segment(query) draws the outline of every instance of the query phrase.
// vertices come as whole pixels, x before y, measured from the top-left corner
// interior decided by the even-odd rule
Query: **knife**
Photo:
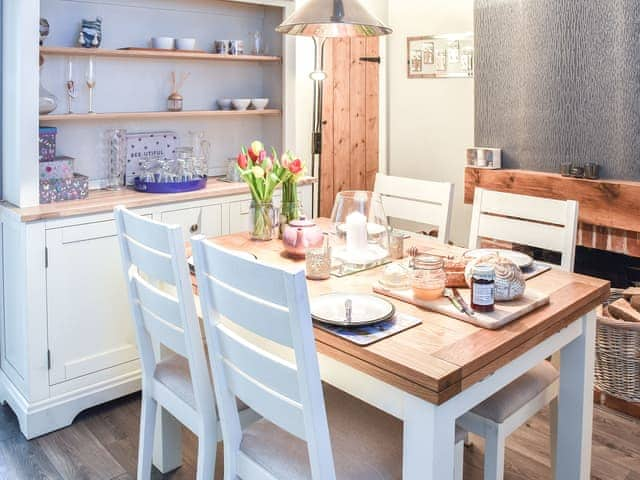
[[[470,308],[469,307],[464,300],[457,289],[458,288],[452,288],[451,290],[454,297],[456,301],[460,304],[461,310],[461,311],[469,316],[474,316],[475,312]]]

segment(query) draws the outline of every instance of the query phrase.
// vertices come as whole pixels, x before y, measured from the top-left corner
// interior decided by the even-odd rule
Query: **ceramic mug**
[[[221,54],[225,55],[229,53],[229,49],[230,41],[226,40],[216,40],[214,43],[214,52],[217,54]]]
[[[241,40],[233,40],[229,42],[229,51],[228,53],[232,55],[240,55],[244,54],[244,42]]]

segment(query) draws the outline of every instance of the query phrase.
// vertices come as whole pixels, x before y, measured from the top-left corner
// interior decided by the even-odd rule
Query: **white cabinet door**
[[[161,213],[161,222],[169,224],[177,224],[181,226],[183,231],[185,241],[194,235],[201,234],[211,237],[222,235],[222,209],[221,205],[210,205],[202,207],[166,211]]]
[[[106,221],[47,230],[46,235],[48,266],[46,271],[47,289],[48,336],[51,364],[49,375],[51,385],[60,383],[138,359],[134,325],[130,314],[117,237],[115,221]]]
[[[233,234],[250,230],[250,207],[251,201],[248,200],[244,201],[240,201],[229,203],[229,233]]]

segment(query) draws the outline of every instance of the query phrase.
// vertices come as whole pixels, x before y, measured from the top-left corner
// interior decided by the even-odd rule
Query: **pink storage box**
[[[73,178],[74,170],[74,159],[66,156],[60,156],[55,158],[55,160],[49,161],[44,161],[39,163],[39,169],[40,171],[39,176],[40,180],[65,179]]]
[[[87,198],[89,190],[88,185],[88,177],[80,174],[74,174],[73,178],[62,179],[40,180],[40,204],[62,201],[75,200]]]

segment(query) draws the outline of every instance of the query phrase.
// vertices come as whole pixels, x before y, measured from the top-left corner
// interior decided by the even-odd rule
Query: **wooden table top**
[[[488,330],[393,299],[397,311],[423,319],[422,324],[366,347],[359,346],[319,329],[315,329],[316,343],[318,351],[432,403],[439,404],[484,378],[601,304],[609,295],[609,282],[603,280],[553,269],[528,281],[530,287],[550,295],[549,304],[497,330]],[[286,268],[304,267],[304,260],[293,260],[282,254],[282,241],[258,242],[252,241],[247,233],[215,238],[211,241],[230,249],[246,251],[255,254],[260,261]],[[372,284],[381,277],[384,266],[342,278],[333,277],[324,281],[307,281],[310,297],[332,292],[354,292],[372,293]],[[415,237],[405,242],[406,249],[415,244],[423,250],[429,249],[435,253],[462,253],[461,249],[441,244],[427,237]]]

